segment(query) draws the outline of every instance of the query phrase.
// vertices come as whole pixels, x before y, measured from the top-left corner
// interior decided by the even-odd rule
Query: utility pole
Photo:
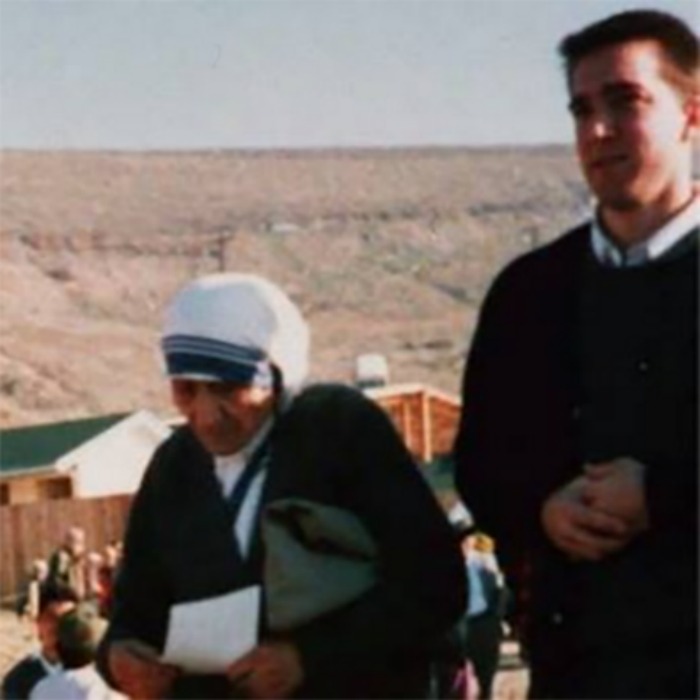
[[[224,272],[226,269],[226,249],[227,245],[235,236],[235,230],[230,230],[222,228],[215,235],[215,239],[212,252],[216,263],[216,268],[218,272]]]

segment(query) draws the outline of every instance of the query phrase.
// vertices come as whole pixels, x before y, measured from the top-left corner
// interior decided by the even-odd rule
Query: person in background
[[[24,593],[20,597],[17,604],[17,614],[21,621],[26,617],[34,626],[37,619],[39,611],[40,594],[41,588],[44,584],[47,578],[48,572],[48,565],[45,559],[35,559],[32,563]]]
[[[99,667],[110,683],[131,697],[264,698],[405,698],[426,696],[434,647],[465,606],[465,579],[460,553],[444,514],[386,413],[360,392],[342,385],[303,386],[308,368],[308,329],[297,307],[277,286],[255,275],[223,274],[196,279],[177,294],[166,311],[162,345],[174,403],[187,422],[157,449],[131,509],[121,569],[114,592],[112,620],[100,650]],[[262,508],[289,497],[337,508],[357,518],[377,547],[376,582],[354,600],[284,631],[268,629],[264,601],[259,644],[218,674],[187,673],[159,660],[167,637],[169,611],[174,604],[209,598],[261,584],[265,550],[260,530]]]
[[[85,561],[85,569],[86,591],[83,600],[91,603],[97,611],[99,610],[103,596],[102,583],[102,579],[100,573],[104,564],[104,559],[101,553],[95,551],[91,551],[86,554]]]
[[[105,545],[102,560],[97,572],[97,580],[99,595],[99,610],[101,615],[108,620],[111,615],[114,582],[116,577],[119,564],[120,552],[120,546],[114,542]]]
[[[463,410],[455,451],[457,485],[479,524],[498,541],[500,559],[520,604],[521,633],[531,668],[532,698],[698,698],[698,241],[700,198],[692,176],[693,145],[700,125],[700,52],[697,34],[676,16],[657,10],[629,10],[601,20],[565,38],[561,44],[579,164],[596,202],[590,220],[553,242],[514,261],[497,278],[486,297],[471,348],[463,383]]]
[[[72,589],[64,585],[47,583],[40,589],[38,614],[36,620],[37,634],[40,646],[39,650],[25,657],[9,670],[2,683],[2,697],[6,700],[27,700],[33,688],[41,679],[60,670],[60,663],[56,643],[56,633],[58,622],[62,615],[73,609],[78,601],[78,594]]]
[[[73,526],[69,528],[65,535],[62,545],[53,552],[49,560],[49,569],[47,578],[48,582],[70,586],[76,591],[82,600],[89,593],[87,552],[85,541],[85,532],[82,528]]]
[[[83,602],[62,616],[58,622],[56,638],[56,649],[62,664],[62,669],[38,682],[29,695],[30,700],[126,700],[126,697],[111,689],[97,672],[94,663],[97,647],[106,627],[106,621],[98,615],[93,605]]]
[[[473,685],[473,673],[469,665],[467,644],[468,632],[468,611],[472,607],[475,594],[472,584],[471,578],[468,574],[465,578],[467,598],[467,606],[460,617],[442,640],[433,664],[433,685],[430,696],[444,700],[465,700],[471,697]],[[464,555],[466,554],[464,543],[470,535],[477,531],[471,512],[463,503],[458,501],[447,512],[448,519],[453,529],[454,535]],[[469,572],[464,557],[465,573]]]
[[[507,590],[493,550],[493,541],[483,533],[477,532],[465,536],[462,543],[469,580],[470,597],[466,625],[465,656],[472,667],[479,686],[478,700],[487,700],[492,697],[493,683],[499,664],[501,642],[503,638],[503,622],[506,608]]]

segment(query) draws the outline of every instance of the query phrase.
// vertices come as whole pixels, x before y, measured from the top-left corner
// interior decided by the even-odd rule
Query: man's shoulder
[[[155,454],[158,462],[174,455],[180,457],[197,458],[206,455],[206,452],[195,436],[188,424],[186,423],[176,427],[173,431],[158,447]]]
[[[37,657],[32,654],[23,658],[10,669],[2,682],[3,696],[9,699],[27,697],[34,686],[47,675],[45,668]]]
[[[179,488],[178,484],[184,483],[188,475],[197,472],[202,464],[211,464],[211,458],[187,424],[175,429],[156,449],[144,475],[143,486],[159,491],[164,488],[168,491],[172,488]]]
[[[5,680],[22,676],[33,675],[42,676],[47,674],[41,662],[33,653],[24,657],[11,668],[6,675]]]
[[[50,564],[65,563],[70,560],[70,555],[64,546],[60,546],[51,553],[49,560]]]
[[[65,675],[70,672],[60,672],[54,674],[48,675],[36,684],[31,693],[31,700],[53,700],[60,698],[67,700],[74,698],[81,697],[78,686]]]
[[[300,403],[325,403],[330,401],[335,402],[362,402],[367,400],[361,390],[353,386],[335,382],[324,382],[306,385],[294,402],[295,406]]]
[[[65,671],[63,675],[66,681],[78,688],[86,690],[93,690],[104,691],[104,694],[108,693],[110,689],[106,682],[99,673],[93,662],[89,665],[67,671]]]
[[[334,433],[347,430],[359,422],[374,421],[376,412],[384,415],[380,408],[357,387],[338,383],[319,383],[306,386],[295,398],[282,417],[284,424],[300,429],[307,425],[313,425],[315,433],[322,432]]]
[[[33,700],[40,700],[43,698],[62,697],[66,694],[57,695],[56,692],[60,692],[62,689],[62,683],[56,689],[56,673],[52,676],[48,675],[39,680],[33,687],[30,692]]]
[[[588,249],[589,243],[589,233],[590,227],[587,222],[569,230],[553,240],[518,257],[505,268],[504,272],[517,273],[528,272],[542,268],[557,267],[571,263],[575,264],[580,261],[582,257]]]
[[[589,243],[589,224],[583,224],[572,229],[550,242],[516,258],[506,265],[496,277],[490,291],[490,297],[501,297],[505,295],[525,303],[540,291],[549,295],[553,290],[553,285],[566,285],[574,281],[576,272],[585,258]]]
[[[48,676],[39,682],[32,691],[31,700],[83,700],[89,698],[99,698],[103,700],[128,700],[125,696],[109,687],[92,663],[80,668],[62,671]]]

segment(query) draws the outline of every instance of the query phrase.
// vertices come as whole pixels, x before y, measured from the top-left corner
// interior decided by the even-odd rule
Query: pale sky
[[[697,27],[700,20],[697,0],[671,0],[652,3],[605,0],[0,0],[0,147],[55,149],[174,149],[335,146],[468,145],[559,143],[572,141],[563,81],[555,49],[560,37],[592,21],[631,7],[653,7],[673,11]]]

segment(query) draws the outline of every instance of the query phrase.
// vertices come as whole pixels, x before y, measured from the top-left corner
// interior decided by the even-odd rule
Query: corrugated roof
[[[59,457],[106,430],[129,415],[127,412],[83,419],[36,425],[18,428],[0,430],[0,475],[45,467],[54,463]]]

